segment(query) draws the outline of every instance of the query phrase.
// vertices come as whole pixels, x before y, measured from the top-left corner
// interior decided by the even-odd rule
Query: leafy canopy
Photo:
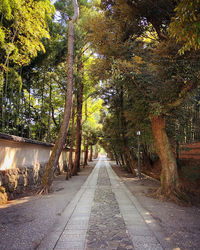
[[[35,57],[39,51],[45,51],[44,45],[41,40],[43,38],[49,38],[48,25],[48,20],[50,20],[52,15],[54,12],[54,8],[51,4],[49,0],[42,0],[36,1],[32,0],[28,1],[24,0],[0,0],[0,56],[0,64],[1,68],[5,68],[9,61],[20,66],[29,64],[31,58]]]
[[[183,53],[192,49],[196,50],[200,49],[200,1],[198,0],[182,0],[177,6],[175,9],[176,14],[174,18],[172,19],[172,23],[170,24],[170,28],[171,36],[175,38],[177,42],[181,43],[182,45],[180,52]]]

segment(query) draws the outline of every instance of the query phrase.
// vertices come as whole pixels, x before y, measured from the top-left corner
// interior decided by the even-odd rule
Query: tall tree
[[[73,162],[73,153],[74,147],[73,149],[74,141],[74,127],[75,123],[74,125],[75,121],[75,105],[73,105],[72,110],[72,124],[71,137],[70,148],[69,159],[67,171],[66,177],[67,181],[72,175]]]
[[[81,150],[82,132],[82,113],[83,95],[83,83],[81,79],[80,81],[77,85],[77,95],[76,93],[77,101],[77,111],[76,128],[76,145],[75,154],[74,165],[72,171],[72,175],[76,175],[80,170],[80,162]],[[81,67],[84,67],[82,66],[78,66],[78,71],[81,71]],[[81,62],[82,61],[78,62],[81,63]]]
[[[64,115],[60,130],[54,147],[53,148],[50,158],[46,166],[44,174],[42,180],[42,188],[41,192],[47,193],[49,190],[51,186],[53,179],[53,173],[58,163],[59,158],[64,146],[68,129],[69,122],[70,120],[72,103],[73,95],[73,59],[74,37],[74,23],[78,20],[79,14],[79,9],[78,5],[77,0],[72,0],[74,9],[74,13],[73,17],[69,20],[68,27],[68,54],[67,63],[68,67],[67,76],[67,88],[65,104],[65,108]]]
[[[99,74],[102,81],[111,78],[112,69],[118,67],[124,79],[124,85],[127,89],[132,83],[132,93],[142,93],[140,96],[146,104],[146,114],[151,124],[155,147],[162,164],[161,193],[170,197],[175,197],[180,193],[179,178],[178,178],[176,161],[166,132],[165,123],[165,119],[168,114],[182,103],[188,92],[196,88],[198,81],[198,75],[193,71],[194,61],[190,61],[192,54],[182,57],[177,53],[180,47],[174,43],[169,36],[168,29],[171,19],[175,15],[174,9],[178,3],[172,0],[164,1],[133,1],[127,1],[117,0],[107,1],[101,0],[101,11],[96,13],[96,16],[92,16],[88,24],[89,39],[92,45],[102,57],[98,60],[102,62],[102,66],[98,68],[95,72]],[[183,67],[183,62],[187,63],[187,67]]]

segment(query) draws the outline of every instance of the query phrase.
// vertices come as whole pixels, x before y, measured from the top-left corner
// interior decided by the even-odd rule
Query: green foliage
[[[48,30],[47,20],[52,18],[51,17],[54,12],[54,8],[51,4],[49,0],[32,1],[18,0],[9,1],[5,0],[1,0],[0,9],[0,15],[1,19],[0,26],[0,53],[1,51],[0,64],[1,68],[5,69],[7,67],[8,61],[21,66],[30,63],[30,59],[36,56],[39,51],[45,51],[44,45],[41,40],[43,38],[50,38]]]
[[[170,31],[171,36],[175,38],[177,42],[181,44],[181,47],[179,51],[181,53],[183,53],[192,49],[196,50],[200,50],[200,4],[199,0],[181,0],[175,9],[176,15],[172,18],[172,22],[171,22],[169,31]]]
[[[97,55],[91,70],[91,75],[96,82],[100,81],[100,92],[108,109],[108,113],[105,114],[103,126],[103,138],[102,143],[105,149],[109,152],[115,151],[118,155],[124,154],[124,138],[130,149],[136,147],[136,134],[137,130],[141,130],[143,145],[146,145],[150,152],[152,149],[152,141],[151,126],[149,122],[149,118],[159,115],[166,116],[169,123],[174,125],[174,121],[172,113],[176,113],[178,119],[181,125],[181,106],[188,94],[196,88],[199,82],[199,53],[181,55],[177,52],[181,49],[180,44],[175,44],[174,40],[169,35],[169,26],[175,13],[174,8],[179,5],[174,1],[157,1],[154,3],[151,1],[125,1],[121,0],[107,1],[102,0],[100,5],[96,7],[96,12],[88,13],[89,17],[88,21],[84,26],[88,35],[88,41],[97,53]],[[119,94],[121,86],[123,86],[123,109],[119,99]],[[167,130],[173,139],[175,130],[172,128]],[[124,112],[124,127],[119,123],[123,116],[119,113]],[[179,132],[175,137],[180,139]]]

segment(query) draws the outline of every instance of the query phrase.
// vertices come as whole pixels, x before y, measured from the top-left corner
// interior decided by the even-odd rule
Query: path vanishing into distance
[[[72,250],[113,249],[127,249],[144,250],[179,249],[172,245],[169,238],[166,238],[161,228],[152,217],[140,204],[137,200],[120,180],[113,170],[105,157],[100,157],[95,167],[81,188],[64,210],[56,224],[54,226],[52,231],[42,240],[37,249],[42,250],[59,250],[64,249]]]

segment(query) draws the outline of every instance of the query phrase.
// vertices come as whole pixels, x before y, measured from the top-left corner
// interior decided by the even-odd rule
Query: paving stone
[[[111,188],[110,180],[105,166],[102,165],[99,171],[99,174],[97,182],[97,187],[95,192],[94,201],[91,212],[88,229],[86,243],[86,249],[89,250],[103,249],[106,250],[129,249],[133,249],[132,242],[127,233],[126,227],[122,216],[120,213],[119,206],[117,202],[114,194]]]
[[[111,168],[107,162],[100,161],[97,165],[93,174],[88,180],[85,185],[85,189],[81,194],[73,205],[73,209],[69,218],[67,211],[65,215],[67,222],[62,222],[60,227],[57,229],[62,229],[61,233],[55,229],[55,233],[60,233],[57,243],[55,238],[51,238],[55,245],[53,249],[51,241],[47,250],[63,250],[61,249],[70,250],[127,250],[161,250],[163,249],[159,242],[153,233],[151,228],[157,229],[157,225],[147,213],[128,192],[114,175],[111,171]],[[40,250],[45,250],[45,248]]]
[[[132,226],[132,224],[129,228],[129,234],[136,236],[151,236],[154,234],[145,226],[136,225]]]

